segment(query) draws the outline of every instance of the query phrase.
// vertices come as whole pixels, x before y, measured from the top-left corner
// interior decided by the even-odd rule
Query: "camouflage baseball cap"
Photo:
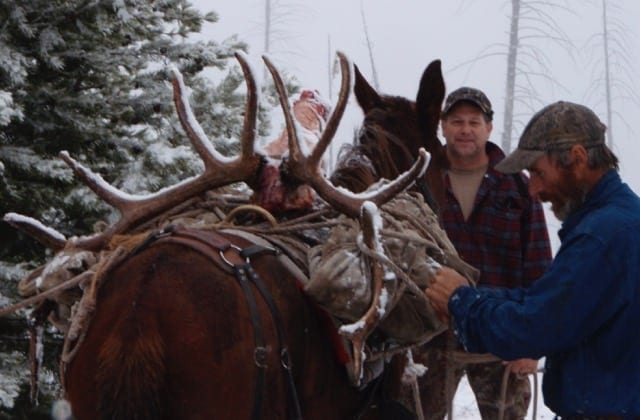
[[[443,110],[443,114],[447,114],[455,105],[462,101],[471,103],[480,108],[483,113],[487,116],[490,121],[492,120],[493,114],[491,103],[485,94],[481,91],[477,89],[469,87],[462,87],[452,92],[447,96]]]
[[[560,101],[544,107],[531,118],[519,140],[517,149],[495,166],[495,169],[504,173],[516,173],[531,166],[536,160],[550,150],[567,150],[576,144],[581,144],[586,148],[604,145],[606,127],[599,119],[593,111],[585,106],[569,102]]]

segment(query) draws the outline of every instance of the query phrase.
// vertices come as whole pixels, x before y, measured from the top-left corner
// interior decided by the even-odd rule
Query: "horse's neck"
[[[448,167],[448,163],[444,147],[436,137],[435,141],[437,144],[427,149],[431,155],[431,159],[425,175],[427,185],[435,205],[431,205],[439,216],[445,204],[445,192],[444,177],[443,175]]]

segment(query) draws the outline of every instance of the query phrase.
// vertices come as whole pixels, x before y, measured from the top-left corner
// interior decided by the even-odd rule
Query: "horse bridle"
[[[289,352],[287,346],[282,316],[272,296],[251,265],[252,258],[267,254],[276,256],[281,252],[277,249],[255,244],[242,248],[234,244],[226,237],[212,230],[208,231],[197,230],[171,225],[151,235],[132,252],[132,256],[154,243],[165,242],[180,243],[202,254],[223,270],[234,275],[243,292],[246,299],[254,332],[254,363],[257,367],[254,383],[255,397],[252,410],[252,419],[260,419],[265,385],[267,349],[262,322],[251,286],[252,283],[268,307],[276,329],[279,345],[280,361],[286,381],[287,389],[288,412],[291,419],[301,420],[302,416],[297,391],[293,377]]]

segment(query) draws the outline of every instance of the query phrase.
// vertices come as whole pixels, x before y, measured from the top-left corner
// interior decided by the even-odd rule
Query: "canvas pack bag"
[[[380,214],[383,220],[383,226],[380,233],[384,254],[380,259],[385,273],[385,282],[396,282],[395,295],[387,297],[395,303],[377,327],[387,338],[400,344],[422,344],[446,329],[446,325],[438,318],[422,291],[428,287],[438,267],[444,265],[454,268],[475,284],[479,272],[461,260],[439,223],[435,214],[419,194],[404,192],[380,208]],[[360,319],[369,307],[372,299],[371,282],[369,276],[369,263],[358,237],[362,234],[358,221],[341,215],[338,225],[332,228],[326,241],[310,250],[309,255],[310,280],[304,289],[310,296],[341,323],[351,323]],[[413,282],[417,287],[402,287],[403,280]]]

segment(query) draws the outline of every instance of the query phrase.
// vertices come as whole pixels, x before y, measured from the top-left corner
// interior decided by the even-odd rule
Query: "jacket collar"
[[[561,239],[585,218],[587,214],[606,203],[608,199],[622,182],[621,178],[617,171],[612,169],[605,173],[602,177],[587,194],[585,201],[581,207],[574,213],[569,216],[562,224],[562,226],[558,233]]]

